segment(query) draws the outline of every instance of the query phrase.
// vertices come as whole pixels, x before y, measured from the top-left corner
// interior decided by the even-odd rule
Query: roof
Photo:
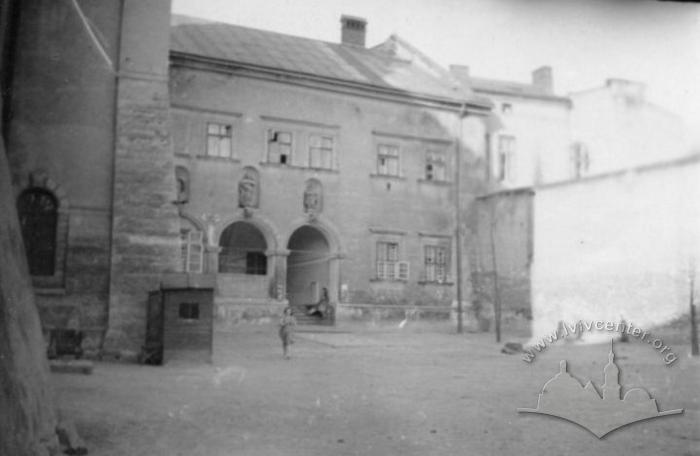
[[[526,83],[485,78],[470,77],[471,88],[476,92],[483,92],[493,94],[498,94],[523,97],[528,98],[535,98],[547,100],[566,102],[570,103],[569,98],[552,94],[544,88],[530,83]]]
[[[271,70],[325,79],[332,82],[344,82],[449,100],[455,102],[469,102],[482,103],[445,70],[399,38],[393,36],[380,46],[369,48],[328,42],[228,24],[175,15],[171,27],[171,53],[200,57],[246,65],[254,69]],[[411,47],[407,53],[399,54],[395,49]]]

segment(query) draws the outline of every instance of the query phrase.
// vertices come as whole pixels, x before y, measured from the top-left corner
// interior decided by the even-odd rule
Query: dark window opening
[[[195,320],[199,319],[199,303],[184,302],[179,304],[179,319]]]
[[[267,275],[267,258],[265,254],[261,252],[247,252],[246,257],[246,274],[257,275]]]
[[[40,189],[29,189],[22,193],[17,199],[17,207],[30,274],[36,276],[52,276],[55,272],[56,238],[58,211],[57,199],[48,191]]]

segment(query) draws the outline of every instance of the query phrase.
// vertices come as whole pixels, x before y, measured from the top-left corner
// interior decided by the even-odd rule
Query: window
[[[199,304],[190,302],[183,302],[179,304],[178,315],[180,319],[195,320],[199,319]]]
[[[56,242],[58,214],[58,203],[53,194],[46,190],[34,188],[24,191],[17,199],[17,208],[30,274],[36,276],[53,276],[55,272]]]
[[[232,155],[232,129],[231,125],[215,123],[207,123],[207,144],[206,155],[212,157],[223,157],[230,158]]]
[[[176,203],[183,204],[188,202],[189,198],[189,173],[187,169],[181,166],[177,166],[175,170],[176,180]]]
[[[510,103],[503,103],[501,106],[501,112],[504,114],[509,114],[512,112],[513,108],[512,104]]]
[[[203,233],[200,231],[189,229],[181,229],[181,242],[183,271],[186,272],[199,273],[203,272],[203,252],[204,248],[203,243]]]
[[[407,280],[409,273],[409,266],[408,262],[402,261],[398,261],[399,257],[399,244],[395,242],[377,242],[377,271],[376,275],[379,280]]]
[[[399,146],[383,144],[378,144],[377,167],[377,173],[380,175],[395,176],[399,176]]]
[[[278,130],[268,130],[267,148],[268,156],[268,163],[291,164],[292,145],[293,135],[291,132]]]
[[[428,151],[426,154],[426,158],[425,179],[429,181],[447,181],[446,165],[445,154],[440,151]]]
[[[572,176],[574,179],[578,179],[586,175],[589,170],[590,161],[588,149],[585,144],[578,142],[571,147],[571,158]]]
[[[313,134],[309,135],[309,167],[313,168],[332,169],[333,167],[334,141],[333,137]]]
[[[442,283],[448,281],[448,247],[442,246],[429,245],[424,247],[424,255],[425,281]]]
[[[498,137],[498,148],[497,179],[502,182],[515,180],[515,163],[516,141],[514,136],[502,135]]]

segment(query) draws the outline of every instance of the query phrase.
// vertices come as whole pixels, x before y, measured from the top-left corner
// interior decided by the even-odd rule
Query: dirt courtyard
[[[581,345],[561,341],[539,354],[531,364],[524,363],[519,355],[502,355],[491,334],[456,335],[450,326],[419,327],[410,325],[404,328],[338,328],[331,332],[298,333],[291,360],[283,360],[275,326],[249,326],[215,334],[214,364],[173,362],[161,367],[106,363],[96,363],[93,375],[56,374],[52,376],[60,408],[74,423],[93,455],[260,455],[579,455],[700,455],[700,360],[687,357],[687,344],[674,347],[680,359],[668,367],[658,353],[640,342],[618,343],[615,348],[623,389],[643,386],[657,401],[660,410],[685,408],[684,414],[635,423],[618,430],[600,440],[589,432],[569,422],[541,415],[517,414],[517,407],[535,407],[543,384],[557,373],[560,359],[567,359],[570,372],[584,384],[589,378],[600,388],[608,345]]]

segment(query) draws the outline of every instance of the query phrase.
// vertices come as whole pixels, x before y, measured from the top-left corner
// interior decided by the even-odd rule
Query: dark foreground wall
[[[0,137],[0,220],[0,455],[29,456],[49,454],[47,448],[55,443],[54,431],[56,419],[49,383],[48,367],[44,352],[44,343],[23,248],[22,238],[12,196],[8,163],[3,142]]]

